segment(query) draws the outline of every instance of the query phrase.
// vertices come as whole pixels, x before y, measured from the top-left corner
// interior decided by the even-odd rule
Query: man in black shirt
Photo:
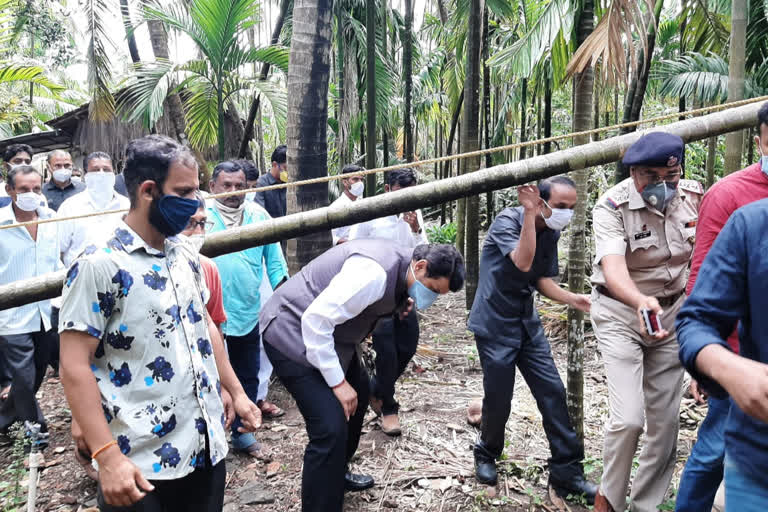
[[[495,460],[501,456],[504,446],[504,435],[514,389],[515,367],[519,368],[537,402],[551,450],[549,462],[550,484],[561,497],[585,495],[589,504],[593,503],[597,487],[585,480],[582,463],[584,448],[570,422],[567,410],[565,388],[559,376],[533,300],[535,290],[552,299],[588,312],[590,307],[589,296],[575,294],[560,288],[552,279],[559,275],[557,244],[561,231],[569,222],[578,197],[574,184],[569,178],[558,176],[541,182],[538,186],[525,186],[517,189],[521,207],[505,209],[494,221],[484,243],[480,264],[480,278],[468,325],[474,334],[484,375],[484,390],[481,435],[474,449],[477,479],[482,483],[494,485],[497,480]]]
[[[284,145],[280,145],[273,151],[271,159],[271,169],[266,173],[258,178],[256,186],[260,187],[264,187],[287,182],[287,147]],[[282,217],[286,215],[286,188],[266,191],[256,191],[254,201],[264,207],[272,218]]]

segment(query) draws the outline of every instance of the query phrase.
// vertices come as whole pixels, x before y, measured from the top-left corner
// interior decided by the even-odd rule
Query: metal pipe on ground
[[[326,207],[208,235],[201,253],[212,257],[278,241],[442,203],[490,191],[518,185],[577,170],[615,162],[632,143],[643,134],[653,131],[662,131],[679,135],[686,142],[695,141],[756,125],[760,102],[658,127],[652,128],[520,161],[500,165],[459,176],[412,187],[396,192],[359,200],[343,208]],[[0,310],[59,296],[66,271],[62,271],[0,286]]]

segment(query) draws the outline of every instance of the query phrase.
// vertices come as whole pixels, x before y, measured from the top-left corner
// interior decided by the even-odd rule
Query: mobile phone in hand
[[[657,314],[653,313],[650,309],[642,309],[641,312],[645,325],[647,333],[652,336],[657,334],[661,329],[660,321]]]

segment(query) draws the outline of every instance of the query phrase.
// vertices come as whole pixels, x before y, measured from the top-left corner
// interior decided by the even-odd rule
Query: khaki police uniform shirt
[[[636,188],[631,177],[608,190],[599,200],[593,211],[593,225],[596,251],[592,277],[593,286],[605,285],[606,281],[600,263],[605,255],[624,255],[630,276],[641,293],[649,296],[662,297],[674,296],[686,289],[687,271],[694,247],[699,205],[704,191],[700,183],[693,180],[680,180],[676,195],[663,213],[646,203]]]

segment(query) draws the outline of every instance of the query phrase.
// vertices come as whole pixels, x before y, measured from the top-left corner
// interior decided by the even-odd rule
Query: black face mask
[[[195,214],[199,207],[199,203],[197,199],[190,199],[172,195],[166,195],[159,197],[153,195],[153,200],[150,206],[149,221],[159,232],[166,236],[175,236],[185,229],[188,224],[191,217]]]

